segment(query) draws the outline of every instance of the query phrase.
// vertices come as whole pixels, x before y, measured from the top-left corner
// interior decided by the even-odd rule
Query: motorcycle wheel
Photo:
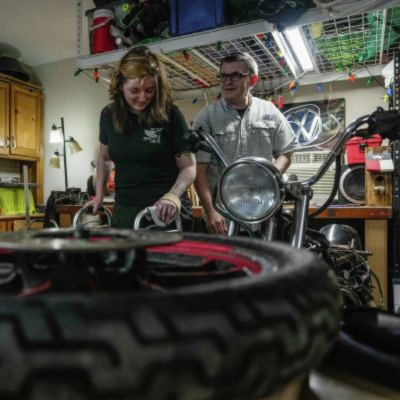
[[[308,252],[296,251],[286,245],[242,238],[230,238],[197,234],[182,234],[171,243],[147,245],[148,261],[166,257],[165,270],[180,268],[185,255],[167,251],[181,242],[199,248],[198,254],[204,258],[204,251],[218,261],[227,251],[239,260],[235,265],[247,265],[240,274],[224,279],[211,280],[205,283],[184,285],[174,284],[173,290],[153,290],[149,285],[146,291],[102,293],[46,293],[16,299],[4,296],[0,302],[0,398],[7,399],[53,400],[58,399],[138,399],[142,400],[253,399],[268,395],[317,366],[329,350],[338,335],[341,309],[337,282],[333,272],[319,259]],[[162,276],[156,285],[158,289],[163,281]],[[228,262],[222,257],[222,266]],[[153,237],[147,232],[145,238]]]

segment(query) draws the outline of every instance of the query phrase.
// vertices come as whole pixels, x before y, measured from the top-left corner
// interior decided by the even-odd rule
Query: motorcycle
[[[369,306],[376,307],[372,295],[372,278],[377,279],[366,262],[358,262],[371,253],[352,248],[350,242],[346,249],[332,245],[321,232],[308,228],[308,219],[318,215],[330,205],[336,194],[339,184],[341,155],[347,141],[354,136],[360,136],[367,139],[378,131],[383,138],[393,140],[400,139],[400,118],[397,111],[388,111],[378,108],[375,112],[357,119],[348,125],[314,175],[305,181],[286,180],[273,163],[258,157],[245,157],[230,163],[210,134],[200,127],[196,130],[189,130],[186,136],[189,151],[196,152],[200,150],[212,153],[222,169],[213,198],[214,208],[229,221],[228,236],[236,236],[241,228],[248,236],[260,238],[267,241],[278,240],[289,242],[294,249],[308,249],[317,253],[334,268],[341,284],[344,306]],[[322,177],[336,160],[335,179],[331,193],[323,205],[308,216],[309,203],[313,196],[312,188]],[[286,209],[282,206],[287,199],[294,204],[293,209]],[[350,262],[348,256],[342,257],[346,250],[354,256],[356,261]]]
[[[58,398],[92,399],[97,398],[158,400],[219,399],[255,399],[273,395],[294,381],[298,381],[319,365],[334,344],[340,331],[342,311],[337,277],[329,266],[312,252],[302,250],[302,226],[298,223],[292,234],[292,248],[286,244],[242,237],[226,237],[204,234],[99,228],[86,229],[78,224],[76,228],[0,233],[0,359],[4,360],[0,383],[0,396],[12,399],[23,398],[47,400]],[[276,189],[269,206],[262,202],[257,210],[249,209],[251,221],[271,217],[279,208],[277,204],[284,196],[285,184],[268,163],[260,162],[261,177]],[[386,124],[391,130],[398,126],[398,115],[390,117],[386,114],[375,126]],[[297,214],[307,205],[307,195],[300,192]],[[241,219],[248,223],[245,211],[229,203]],[[250,171],[259,164],[250,162]]]

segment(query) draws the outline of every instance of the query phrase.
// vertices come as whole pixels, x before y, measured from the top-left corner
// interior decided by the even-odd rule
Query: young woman
[[[113,212],[112,226],[120,228],[132,228],[136,215],[145,207],[155,205],[158,217],[166,224],[170,223],[179,212],[184,230],[192,230],[193,220],[191,205],[186,191],[195,179],[196,163],[194,155],[185,151],[183,136],[187,129],[184,118],[179,109],[173,104],[164,69],[157,56],[144,47],[136,47],[129,51],[121,60],[110,85],[111,103],[102,110],[100,120],[100,149],[97,164],[96,198],[86,204],[93,206],[94,214],[102,204],[104,195],[105,163],[113,160],[115,168],[115,201]]]

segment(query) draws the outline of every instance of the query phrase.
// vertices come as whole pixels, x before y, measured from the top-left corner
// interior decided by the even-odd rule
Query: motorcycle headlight
[[[270,162],[264,159],[255,157],[250,157],[241,159],[232,164],[224,170],[219,181],[219,193],[222,203],[226,209],[233,217],[242,222],[249,223],[258,223],[272,216],[282,204],[284,199],[283,177],[276,167]]]

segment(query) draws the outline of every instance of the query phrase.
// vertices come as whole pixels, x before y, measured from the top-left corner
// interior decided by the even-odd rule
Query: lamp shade
[[[60,169],[60,160],[59,153],[57,152],[55,152],[51,157],[49,161],[49,167],[52,168],[56,168]]]
[[[78,143],[70,136],[68,140],[65,139],[65,131],[64,118],[61,118],[61,125],[62,126],[58,127],[54,124],[52,125],[52,129],[50,133],[50,143],[63,143],[63,154],[60,154],[58,149],[50,159],[49,163],[49,167],[56,168],[60,168],[60,156],[63,156],[64,167],[65,187],[66,192],[69,186],[68,185],[67,161],[66,148],[66,142],[70,143],[69,144],[70,150],[72,155],[83,150]]]
[[[53,124],[52,128],[50,132],[50,136],[49,143],[62,143],[63,141],[63,137],[62,132],[60,128],[58,128]]]
[[[71,153],[72,154],[74,154],[78,152],[82,151],[82,149],[77,141],[75,141],[71,136],[69,140],[69,145]]]

